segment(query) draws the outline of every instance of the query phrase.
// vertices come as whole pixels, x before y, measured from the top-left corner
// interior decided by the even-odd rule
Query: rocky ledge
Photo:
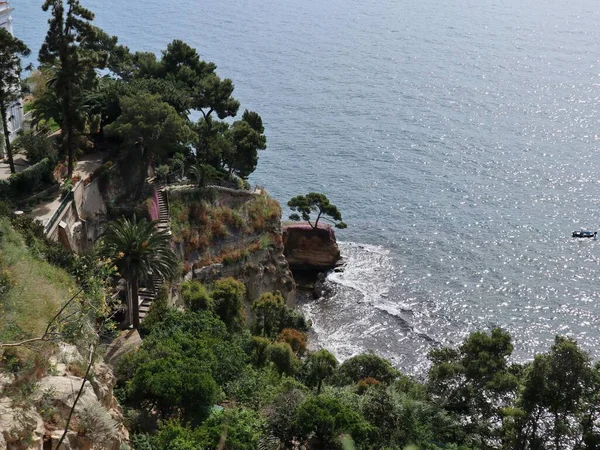
[[[337,244],[334,231],[329,225],[324,224],[320,224],[316,229],[307,224],[295,224],[287,224],[283,226],[283,234],[284,254],[292,271],[310,271],[325,272],[335,267],[340,259],[340,251]]]

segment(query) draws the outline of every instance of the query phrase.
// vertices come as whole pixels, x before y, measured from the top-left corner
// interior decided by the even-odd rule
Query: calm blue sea
[[[376,350],[409,372],[422,372],[430,346],[459,343],[471,330],[502,326],[514,334],[517,359],[525,359],[548,347],[556,333],[572,335],[597,358],[600,354],[600,242],[571,240],[574,228],[600,229],[599,99],[600,95],[600,6],[596,0],[263,0],[210,1],[187,0],[83,0],[97,14],[97,24],[135,50],[159,51],[177,37],[196,47],[204,58],[217,63],[220,75],[234,79],[242,107],[258,111],[265,121],[269,144],[251,181],[264,185],[281,203],[300,192],[323,191],[341,210],[350,228],[337,234],[348,262],[347,272],[329,277],[337,293],[331,298],[301,305],[314,321],[314,344],[326,346],[343,359],[363,349]],[[44,35],[46,18],[37,0],[13,0],[15,32],[37,51]]]

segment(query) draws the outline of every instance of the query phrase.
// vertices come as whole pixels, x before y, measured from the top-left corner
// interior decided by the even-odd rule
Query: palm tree
[[[129,309],[130,321],[135,329],[139,329],[139,302],[138,298],[139,282],[150,274],[155,274],[165,278],[170,278],[175,275],[178,263],[176,255],[170,249],[171,238],[169,231],[155,231],[156,222],[143,219],[138,221],[134,215],[133,220],[122,218],[110,223],[103,237],[104,253],[113,258],[120,273],[128,282],[128,289],[131,293],[129,300]]]

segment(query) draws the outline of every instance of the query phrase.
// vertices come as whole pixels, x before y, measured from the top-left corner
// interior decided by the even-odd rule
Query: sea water
[[[83,4],[95,12],[98,25],[134,50],[160,52],[172,39],[182,39],[198,49],[203,58],[217,63],[220,76],[233,78],[242,107],[258,111],[265,122],[268,144],[250,181],[263,185],[283,204],[294,195],[315,191],[325,193],[341,210],[349,229],[337,233],[347,265],[345,272],[329,275],[335,293],[329,298],[304,303],[300,306],[314,322],[313,343],[330,349],[342,359],[364,350],[376,350],[410,373],[423,373],[427,351],[434,346],[458,344],[471,330],[502,326],[514,335],[516,359],[525,360],[548,348],[557,333],[573,336],[596,358],[600,356],[599,242],[570,238],[573,229],[600,229],[599,113],[600,81],[600,7],[596,0],[295,0],[244,0],[211,2],[194,0],[83,0]],[[37,51],[45,35],[47,18],[37,0],[13,0],[15,33]]]

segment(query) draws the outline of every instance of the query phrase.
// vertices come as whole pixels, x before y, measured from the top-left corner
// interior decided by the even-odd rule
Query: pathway
[[[78,176],[82,179],[87,178],[95,170],[102,165],[103,153],[92,153],[84,156],[78,160],[74,169],[74,176]],[[33,218],[41,221],[44,226],[53,216],[56,211],[60,206],[62,202],[60,190],[53,199],[36,205],[30,215]]]
[[[151,277],[151,287],[145,288],[141,288],[139,291],[139,301],[140,321],[141,323],[150,310],[151,304],[157,297],[164,282],[161,277],[153,274]],[[167,198],[165,189],[158,190],[158,195],[159,217],[157,225],[157,230],[170,232],[170,217]]]
[[[15,164],[15,168],[16,172],[20,172],[30,166],[25,159],[19,155],[15,155],[13,160]],[[0,180],[5,180],[9,178],[11,174],[9,163],[0,161]]]

